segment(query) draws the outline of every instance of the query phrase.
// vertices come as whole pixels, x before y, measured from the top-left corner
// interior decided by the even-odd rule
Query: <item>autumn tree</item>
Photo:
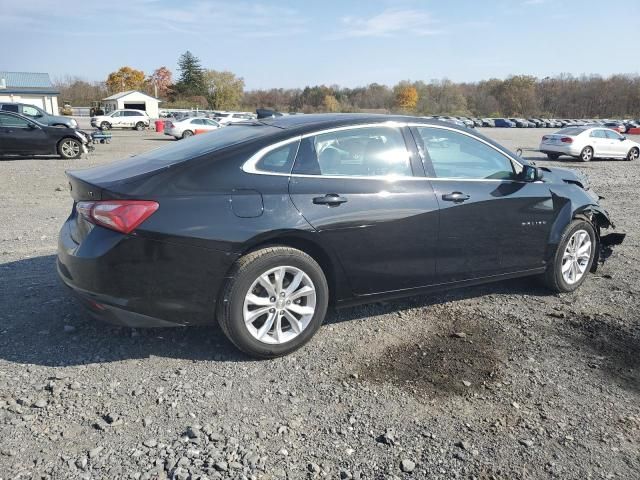
[[[145,75],[143,71],[126,66],[125,66],[114,72],[110,73],[107,78],[106,83],[107,90],[111,93],[132,90],[137,90],[142,88],[145,80]]]
[[[411,111],[415,110],[418,100],[418,94],[417,90],[414,86],[407,84],[400,83],[395,90],[395,106],[401,110],[407,111]]]
[[[325,111],[328,112],[336,112],[340,111],[340,104],[339,102],[334,95],[325,95],[323,102],[323,106]]]
[[[167,67],[163,66],[154,71],[147,79],[154,96],[157,96],[163,98],[167,98],[171,92],[171,88],[173,84],[172,79],[172,72]]]
[[[206,96],[210,109],[231,110],[238,108],[243,98],[244,84],[243,78],[237,76],[231,72],[226,71],[206,70],[203,75],[206,92]]]
[[[94,101],[100,100],[108,95],[104,82],[89,82],[79,77],[67,76],[62,79],[55,80],[54,84],[59,91],[61,100],[75,106],[88,106]]]
[[[189,51],[187,51],[178,58],[178,68],[180,72],[180,77],[174,88],[177,93],[184,96],[205,96],[207,91],[204,79],[204,71],[198,58]]]

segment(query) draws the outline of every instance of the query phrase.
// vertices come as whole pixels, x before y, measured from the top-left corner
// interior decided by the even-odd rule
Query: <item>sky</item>
[[[446,78],[456,81],[476,81],[522,73],[542,77],[562,74],[591,74],[638,73],[637,50],[640,39],[636,26],[640,17],[640,1],[606,2],[599,0],[269,0],[117,0],[101,1],[79,0],[0,0],[2,27],[0,31],[0,71],[48,72],[55,81],[68,75],[90,81],[105,80],[108,73],[127,65],[149,73],[163,65],[175,72],[178,56],[188,49],[200,59],[203,67],[231,71],[244,78],[247,89],[280,87],[291,88],[322,84],[355,87],[375,82],[390,85],[402,80],[429,80]]]

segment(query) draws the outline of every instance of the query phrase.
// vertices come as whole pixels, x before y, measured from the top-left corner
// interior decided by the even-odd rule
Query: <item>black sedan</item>
[[[78,158],[86,151],[89,141],[88,136],[73,128],[63,127],[55,127],[42,124],[32,119],[17,113],[0,111],[0,155],[58,155],[63,158],[68,159]]]
[[[565,292],[576,289],[623,234],[601,235],[601,230],[614,226],[584,178],[569,170],[536,167],[475,131],[446,122],[408,117],[345,114],[289,116],[240,123],[160,149],[97,168],[68,172],[74,205],[60,233],[57,265],[60,276],[97,318],[131,326],[166,326],[208,324],[217,320],[233,343],[251,355],[264,358],[287,354],[305,344],[319,328],[329,305],[342,306],[530,275],[540,275],[552,291]]]

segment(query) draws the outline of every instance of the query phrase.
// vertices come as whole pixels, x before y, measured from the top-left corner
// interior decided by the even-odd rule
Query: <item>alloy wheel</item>
[[[634,161],[637,160],[640,156],[640,151],[638,148],[634,148],[629,152],[628,156],[628,160],[630,161]]]
[[[561,269],[564,280],[567,284],[572,285],[581,280],[585,273],[590,261],[592,252],[592,244],[590,235],[587,231],[580,229],[573,234],[566,246],[563,256]]]
[[[72,140],[65,140],[61,145],[61,150],[63,155],[67,158],[72,158],[76,156],[80,153],[80,145],[76,142]]]
[[[582,152],[581,155],[581,159],[586,162],[591,160],[593,156],[593,149],[592,151],[591,147],[585,147]]]
[[[243,318],[247,329],[254,338],[263,343],[270,344],[281,344],[291,341],[302,333],[308,326],[314,315],[316,307],[316,289],[310,277],[301,269],[291,266],[278,266],[263,273],[253,282],[245,297],[243,308]]]

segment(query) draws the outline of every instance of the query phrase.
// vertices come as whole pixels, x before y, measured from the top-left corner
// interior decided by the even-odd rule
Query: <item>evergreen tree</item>
[[[180,72],[180,77],[175,86],[176,93],[189,96],[202,95],[206,95],[206,88],[204,78],[204,72],[200,64],[200,60],[189,51],[187,51],[179,57],[178,64],[178,68]]]

